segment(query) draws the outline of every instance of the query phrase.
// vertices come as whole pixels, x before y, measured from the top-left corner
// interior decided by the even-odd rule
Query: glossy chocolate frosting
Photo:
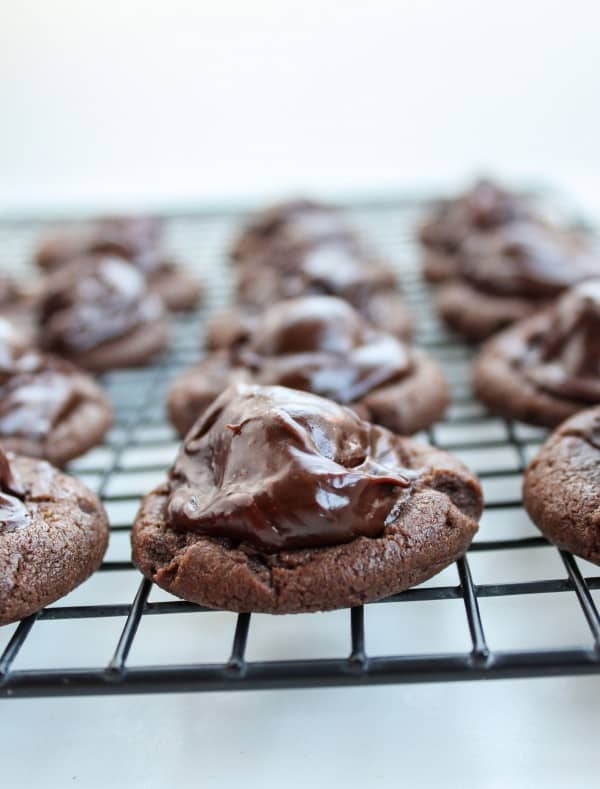
[[[162,317],[163,309],[158,297],[148,292],[143,276],[132,266],[121,259],[109,256],[80,260],[49,277],[46,291],[41,303],[40,320],[42,328],[41,341],[45,348],[68,354],[85,352],[110,341],[115,340],[148,323]]]
[[[600,275],[600,255],[583,236],[570,231],[559,229],[538,221],[515,221],[486,234],[476,234],[466,240],[461,250],[462,272],[465,279],[480,290],[503,296],[521,296],[544,299],[555,296],[566,288],[588,277]]]
[[[539,330],[529,340],[529,349],[523,360],[523,371],[526,377],[539,388],[557,396],[587,403],[600,403],[600,279],[583,282],[562,296],[544,317]]]
[[[11,335],[2,335],[0,322],[0,441],[2,435],[35,438],[43,437],[78,406],[86,395],[85,384],[75,368],[58,358],[25,349],[16,343]]]
[[[232,253],[233,260],[244,261],[275,249],[286,252],[296,248],[316,245],[326,240],[353,241],[356,236],[348,226],[342,213],[334,207],[309,200],[300,199],[276,205],[265,210],[248,223],[233,246]]]
[[[390,267],[376,259],[367,251],[358,245],[344,242],[337,239],[331,239],[315,245],[296,249],[283,254],[273,251],[247,262],[240,270],[237,285],[238,298],[241,303],[256,306],[270,305],[275,301],[309,295],[331,295],[343,298],[358,308],[363,306],[374,293],[396,288],[396,278]]]
[[[30,514],[24,502],[25,491],[21,481],[11,467],[10,459],[6,452],[0,446],[0,533],[19,529],[28,525],[31,519]]]
[[[165,257],[161,247],[162,228],[159,220],[152,217],[123,216],[101,218],[97,220],[76,224],[65,228],[44,242],[38,251],[38,259],[41,265],[52,268],[75,258],[90,255],[111,255],[126,259],[146,273],[150,273],[162,267]]]
[[[285,388],[238,385],[227,389],[210,407],[189,432],[170,475],[168,516],[171,528],[184,532],[188,530],[211,536],[246,541],[266,551],[327,546],[348,542],[361,536],[374,537],[380,536],[417,476],[405,467],[393,433],[359,419],[352,411],[320,397]]]
[[[375,388],[398,380],[410,373],[413,368],[413,360],[409,348],[395,337],[372,329],[350,305],[341,299],[325,296],[314,296],[277,303],[265,312],[257,321],[248,339],[232,352],[233,366],[242,366],[252,371],[257,382],[264,385],[281,385],[304,390],[333,399],[341,403],[350,403],[363,397]]]
[[[522,197],[506,190],[492,181],[482,178],[462,195],[454,199],[440,201],[435,208],[430,219],[423,224],[420,231],[420,239],[424,244],[448,253],[457,252],[463,241],[474,232],[488,231],[529,215],[530,209]]]

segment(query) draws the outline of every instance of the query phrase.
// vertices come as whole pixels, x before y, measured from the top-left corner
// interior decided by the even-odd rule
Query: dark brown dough
[[[185,434],[209,403],[234,381],[256,382],[265,385],[279,384],[320,394],[352,407],[364,417],[401,434],[412,434],[429,426],[443,415],[448,402],[448,388],[440,368],[426,353],[410,348],[388,333],[376,331],[345,301],[330,296],[313,296],[277,303],[252,319],[229,312],[231,319],[223,318],[214,327],[211,343],[221,349],[211,354],[193,369],[185,372],[174,382],[168,398],[168,408],[171,419],[181,434]],[[355,385],[362,375],[365,386]]]
[[[458,280],[450,281],[439,285],[434,296],[434,303],[439,314],[447,325],[455,331],[470,340],[483,340],[516,322],[531,315],[544,306],[543,302],[516,297],[503,297],[479,291],[466,282]]]
[[[203,289],[199,282],[179,266],[173,265],[148,275],[148,284],[149,290],[155,293],[160,297],[167,309],[177,312],[184,312],[193,310],[201,301],[203,294]]]

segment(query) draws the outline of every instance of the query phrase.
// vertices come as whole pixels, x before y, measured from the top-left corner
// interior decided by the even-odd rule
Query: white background
[[[260,0],[168,1],[0,0],[0,213],[84,211],[96,207],[150,207],[270,196],[283,191],[309,189],[324,193],[414,191],[454,183],[482,169],[527,182],[549,182],[568,192],[591,213],[600,216],[599,4],[592,2],[443,1],[326,3]],[[323,691],[5,702],[0,705],[0,762],[7,787],[212,786],[474,787],[589,787],[597,783],[598,680],[593,678]],[[549,643],[578,640],[556,632],[550,607],[545,608]],[[206,630],[195,632],[194,656]],[[405,633],[398,629],[399,648],[406,646]]]
[[[488,2],[473,0],[408,0],[330,3],[307,0],[104,0],[1,0],[0,13],[0,213],[49,205],[58,211],[105,205],[157,205],[274,194],[291,189],[310,188],[318,191],[424,189],[433,184],[448,184],[484,168],[519,180],[552,182],[600,214],[600,196],[599,5],[591,0],[551,0]]]

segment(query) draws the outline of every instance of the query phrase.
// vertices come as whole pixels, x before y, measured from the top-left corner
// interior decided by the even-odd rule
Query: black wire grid
[[[238,614],[231,646],[221,661],[179,664],[165,661],[155,665],[130,665],[128,658],[143,619],[188,613],[190,627],[200,629],[213,613],[194,604],[170,598],[150,601],[152,584],[141,577],[134,598],[118,603],[69,604],[61,600],[14,626],[0,659],[0,696],[9,697],[289,688],[528,677],[594,673],[600,671],[600,618],[591,592],[600,589],[600,574],[585,578],[576,559],[566,552],[560,552],[564,574],[540,580],[525,577],[501,583],[474,583],[468,558],[480,552],[530,551],[548,544],[532,530],[526,535],[496,540],[492,529],[482,529],[467,556],[457,561],[458,584],[444,585],[436,581],[391,597],[383,604],[462,600],[471,646],[465,651],[431,651],[426,654],[370,655],[363,606],[348,610],[347,651],[345,657],[280,660],[247,660],[246,647],[252,623],[251,614]],[[112,536],[129,530],[139,498],[162,477],[176,450],[176,437],[164,419],[164,394],[174,376],[198,358],[198,340],[203,320],[210,311],[228,302],[229,274],[224,252],[231,231],[242,218],[234,209],[167,219],[171,246],[205,277],[208,297],[199,313],[175,319],[171,353],[149,368],[109,373],[103,379],[115,405],[116,423],[105,444],[70,467],[100,493],[111,516]],[[357,220],[379,246],[397,264],[406,295],[419,319],[418,342],[442,361],[454,390],[454,402],[444,422],[427,432],[427,441],[460,454],[480,473],[486,494],[486,512],[498,511],[507,520],[521,513],[520,474],[543,439],[542,431],[491,417],[469,396],[468,367],[473,351],[441,328],[431,310],[429,289],[421,282],[411,233],[419,208],[416,203],[398,201],[369,205],[351,205]],[[480,599],[543,595],[551,606],[556,594],[574,595],[590,634],[575,646],[551,646],[547,648],[500,650],[489,648]],[[71,620],[79,625],[87,619],[115,618],[123,623],[108,662],[99,658],[93,668],[55,667],[19,668],[19,655],[39,623]],[[5,266],[24,272],[33,240],[45,224],[36,220],[0,223],[0,250]],[[99,572],[113,575],[133,568],[128,560],[106,560]]]

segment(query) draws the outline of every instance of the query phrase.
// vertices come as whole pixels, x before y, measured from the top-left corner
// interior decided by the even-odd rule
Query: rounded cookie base
[[[413,349],[414,361],[414,368],[410,374],[396,383],[377,388],[360,400],[349,405],[364,410],[369,421],[379,424],[400,435],[411,435],[430,426],[443,417],[450,400],[450,396],[447,382],[438,364],[424,352]]]
[[[204,412],[217,396],[221,394],[229,385],[235,382],[250,382],[252,377],[250,371],[243,368],[232,368],[227,352],[216,352],[208,355],[197,365],[185,371],[176,378],[168,393],[167,400],[167,409],[170,420],[180,436],[184,436],[196,421]]]
[[[476,341],[485,339],[518,321],[527,317],[544,306],[540,301],[514,297],[502,297],[485,293],[462,281],[451,281],[438,286],[434,300],[436,310],[445,323],[456,332],[468,339]]]
[[[446,380],[438,364],[424,352],[414,350],[414,369],[406,376],[397,382],[379,387],[360,399],[347,404],[363,418],[381,425],[401,435],[410,435],[428,427],[442,417],[449,403],[449,392]],[[194,423],[217,396],[233,382],[252,381],[252,372],[240,367],[232,368],[226,353],[216,352],[207,356],[200,364],[181,374],[175,381],[168,394],[167,405],[170,420],[181,436],[185,435]]]
[[[83,368],[98,373],[114,369],[144,366],[151,359],[166,349],[169,336],[167,322],[162,318],[132,330],[126,335],[102,344],[85,352],[70,355],[66,358],[70,361]]]
[[[415,331],[414,317],[402,295],[394,292],[373,293],[370,298],[361,306],[357,308],[364,318],[377,328],[406,341],[411,339]]]
[[[198,281],[177,267],[173,267],[162,271],[160,270],[148,277],[148,286],[150,290],[158,295],[167,309],[174,312],[184,311],[191,311],[200,303],[203,293],[202,287]]]
[[[0,626],[18,620],[35,612],[62,597],[88,578],[100,566],[108,543],[109,529],[107,515],[97,497],[78,480],[49,468],[45,462],[17,456],[10,461],[22,480],[26,489],[34,488],[40,477],[45,480],[52,474],[48,492],[42,496],[33,494],[25,498],[31,514],[31,522],[25,527],[0,534]]]
[[[61,467],[71,460],[83,454],[93,447],[101,443],[113,421],[112,408],[106,395],[99,385],[88,375],[74,371],[75,375],[81,376],[82,384],[87,396],[53,428],[45,435],[37,437],[29,437],[17,435],[0,435],[0,442],[5,449],[20,455],[47,460],[54,466]]]
[[[459,462],[445,453],[410,442],[411,467],[429,464],[423,484],[400,507],[397,520],[386,527],[382,535],[376,538],[360,537],[348,543],[324,548],[302,549],[265,553],[248,543],[235,544],[231,541],[187,532],[175,532],[168,524],[166,510],[169,490],[161,486],[144,498],[132,530],[133,561],[146,577],[176,596],[207,607],[233,611],[283,614],[322,611],[354,606],[384,598],[427,580],[462,555],[467,549],[477,528],[477,520],[481,511],[481,492],[478,483]]]
[[[532,520],[544,535],[556,545],[600,566],[600,411],[600,407],[580,412],[563,424],[547,441],[527,469],[524,477],[523,494],[525,507]]]
[[[423,255],[422,262],[422,269],[424,278],[431,283],[439,283],[452,278],[459,276],[462,264],[459,255],[435,249],[426,249]]]

